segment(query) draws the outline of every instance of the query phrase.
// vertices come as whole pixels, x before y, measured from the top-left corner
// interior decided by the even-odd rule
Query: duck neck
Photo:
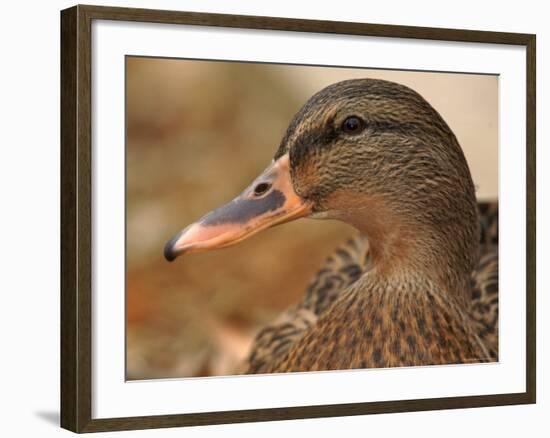
[[[369,277],[375,276],[383,283],[397,283],[414,285],[419,278],[423,278],[438,286],[441,291],[452,295],[466,306],[470,292],[470,274],[474,268],[477,257],[477,215],[474,228],[465,225],[459,218],[438,218],[438,224],[431,223],[421,216],[397,213],[388,206],[372,203],[367,208],[348,211],[342,219],[354,226],[369,239],[369,252],[370,258]]]

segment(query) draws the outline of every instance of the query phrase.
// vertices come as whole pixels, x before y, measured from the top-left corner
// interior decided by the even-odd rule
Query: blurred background
[[[127,253],[126,293],[127,307],[127,380],[234,374],[247,353],[255,333],[301,297],[312,274],[339,243],[355,232],[351,227],[332,221],[302,220],[267,230],[237,246],[205,254],[192,254],[168,264],[163,257],[163,245],[175,233],[210,210],[232,199],[269,164],[292,116],[311,95],[325,86],[344,79],[370,77],[395,81],[414,88],[436,108],[454,131],[466,154],[480,200],[498,199],[498,77],[485,75],[395,71],[126,57]]]

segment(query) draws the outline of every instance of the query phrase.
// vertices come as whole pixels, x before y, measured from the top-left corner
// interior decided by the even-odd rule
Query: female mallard
[[[473,182],[463,153],[453,133],[435,109],[418,94],[405,86],[382,80],[363,79],[346,81],[329,86],[312,97],[294,117],[270,166],[240,195],[228,204],[208,214],[176,235],[165,246],[165,257],[170,260],[183,253],[202,251],[232,245],[268,227],[302,217],[341,219],[357,228],[368,244],[368,256],[354,281],[334,294],[334,298],[312,323],[304,321],[304,328],[283,350],[260,368],[262,372],[302,371],[478,362],[491,361],[489,349],[480,338],[480,326],[471,316],[472,275],[479,258],[479,222]]]

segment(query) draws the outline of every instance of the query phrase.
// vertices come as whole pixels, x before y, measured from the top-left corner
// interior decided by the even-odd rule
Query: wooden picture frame
[[[535,192],[535,138],[536,84],[535,73],[536,35],[494,32],[293,19],[281,18],[87,6],[76,6],[61,12],[61,426],[75,432],[90,432],[200,425],[341,416],[536,403],[536,372],[535,221],[536,215]],[[324,405],[165,415],[157,415],[115,418],[92,418],[92,252],[92,156],[91,152],[92,110],[91,74],[92,68],[92,24],[93,20],[105,20],[300,32],[461,42],[485,43],[522,46],[526,48],[526,161],[527,165],[526,220],[527,225],[526,248],[526,391],[518,393]]]

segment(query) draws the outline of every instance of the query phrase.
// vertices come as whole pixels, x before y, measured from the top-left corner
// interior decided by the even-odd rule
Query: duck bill
[[[210,212],[178,233],[166,244],[164,252],[165,257],[168,261],[172,261],[178,256],[185,253],[202,252],[234,245],[269,227],[306,216],[311,213],[311,205],[296,194],[293,188],[290,176],[288,153],[275,161],[248,187],[236,198],[227,204]]]

